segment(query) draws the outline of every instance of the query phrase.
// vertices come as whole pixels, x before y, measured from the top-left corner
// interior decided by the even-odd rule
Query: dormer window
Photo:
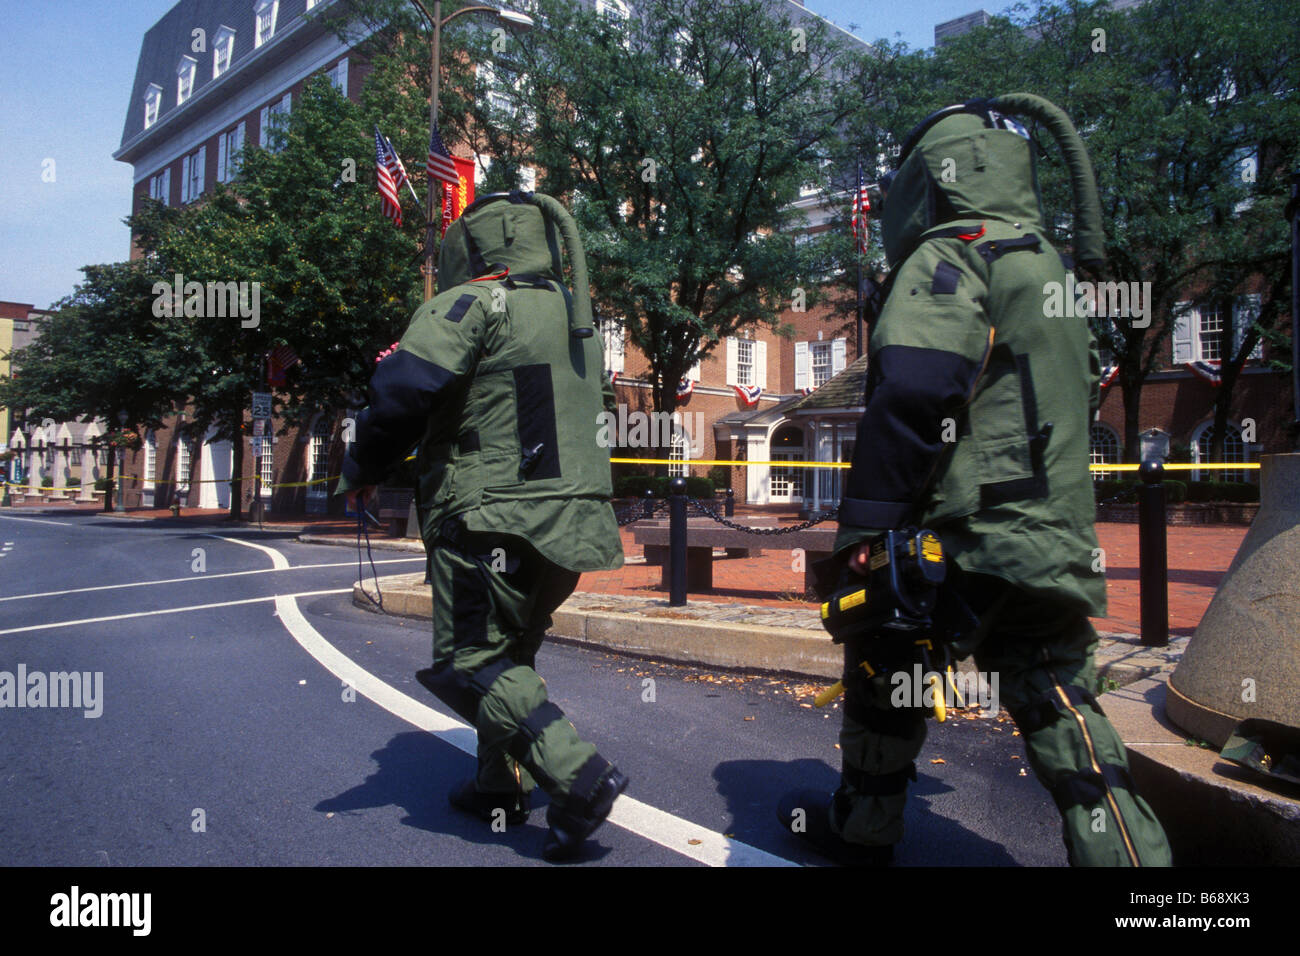
[[[183,104],[192,95],[197,63],[192,57],[183,56],[177,68],[178,83],[177,88],[177,105]]]
[[[214,49],[213,78],[218,78],[228,70],[233,57],[233,47],[235,35],[235,31],[227,26],[222,26],[216,36]]]
[[[259,0],[255,7],[256,30],[255,47],[260,47],[271,40],[274,34],[278,12],[278,0]]]
[[[150,84],[144,97],[144,129],[148,129],[157,122],[160,110],[162,89],[156,84]]]

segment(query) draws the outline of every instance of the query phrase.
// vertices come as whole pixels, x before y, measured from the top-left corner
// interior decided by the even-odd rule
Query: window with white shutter
[[[280,136],[274,134],[281,127],[287,119],[291,106],[291,94],[286,92],[279,101],[262,108],[260,116],[259,145],[272,152],[278,152],[281,147]]]
[[[1188,303],[1179,303],[1175,308],[1175,320],[1172,338],[1173,365],[1182,365],[1193,360],[1192,349],[1192,329],[1195,316]]]
[[[832,353],[831,376],[836,375],[843,371],[847,364],[847,340],[843,338],[832,340]]]
[[[1235,358],[1243,344],[1252,324],[1258,319],[1260,308],[1261,296],[1256,293],[1239,297],[1233,302],[1233,322],[1234,332],[1233,357]],[[1247,358],[1249,360],[1258,360],[1263,358],[1263,341],[1262,336]]]
[[[726,385],[731,386],[740,384],[738,366],[738,340],[733,337],[726,337]]]
[[[755,379],[751,384],[756,384],[765,391],[768,387],[767,362],[767,343],[763,341],[757,341],[753,343],[755,355],[754,357]]]
[[[327,75],[331,82],[340,92],[343,96],[347,97],[348,85],[348,60],[345,56]]]
[[[815,343],[805,342],[795,342],[795,376],[794,387],[797,392],[812,387],[812,358],[810,348]]]

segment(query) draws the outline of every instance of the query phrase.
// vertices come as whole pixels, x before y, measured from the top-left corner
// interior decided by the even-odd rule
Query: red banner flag
[[[474,160],[453,157],[459,181],[455,187],[447,183],[443,184],[443,201],[441,221],[441,232],[444,236],[448,225],[461,215],[468,206],[473,203],[475,195],[474,178]]]

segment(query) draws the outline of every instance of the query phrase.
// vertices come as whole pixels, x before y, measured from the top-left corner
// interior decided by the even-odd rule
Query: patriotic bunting
[[[763,390],[759,385],[749,386],[734,385],[733,387],[740,399],[744,402],[747,407],[754,407],[758,402]]]

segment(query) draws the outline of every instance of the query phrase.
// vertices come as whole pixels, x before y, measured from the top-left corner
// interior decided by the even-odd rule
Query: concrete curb
[[[842,651],[817,624],[815,613],[807,609],[807,627],[775,626],[762,619],[790,620],[796,612],[803,622],[803,607],[791,611],[698,601],[689,602],[685,608],[670,608],[667,600],[576,592],[554,614],[551,636],[563,642],[640,657],[692,665],[837,681],[843,670]],[[1181,647],[1144,648],[1134,635],[1102,634],[1097,655],[1098,675],[1120,687],[1153,674],[1171,670],[1181,655]],[[432,592],[419,573],[380,577],[385,613],[428,621],[432,615]],[[371,599],[363,595],[360,582],[354,584],[353,603],[364,610],[379,612]],[[961,670],[974,670],[972,659],[960,663]],[[741,621],[709,619],[722,614]],[[365,590],[373,593],[374,583],[369,581]]]
[[[1220,757],[1216,750],[1204,748],[1168,720],[1165,711],[1168,671],[1104,694],[1099,701],[1124,742],[1136,787],[1163,825],[1178,865],[1300,865],[1300,788],[1278,782],[1270,789],[1265,778]]]

